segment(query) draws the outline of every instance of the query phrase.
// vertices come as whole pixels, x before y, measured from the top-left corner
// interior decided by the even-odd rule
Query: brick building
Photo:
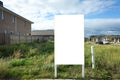
[[[14,42],[14,43],[22,41],[24,41],[23,38],[31,34],[31,24],[34,23],[25,18],[9,10],[3,6],[3,2],[0,1],[0,44],[8,44]],[[13,41],[16,39],[16,42]]]

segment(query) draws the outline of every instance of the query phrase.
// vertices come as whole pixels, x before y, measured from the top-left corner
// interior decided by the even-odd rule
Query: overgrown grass
[[[0,58],[1,56],[0,63],[0,79],[39,79],[54,78],[54,42],[45,42],[39,43],[33,42],[35,43],[24,43],[8,45],[0,46]],[[92,69],[91,66],[92,66],[91,61],[91,53],[90,48],[92,45],[90,44],[85,43],[85,78],[99,78],[112,79],[112,78],[116,79],[120,78],[120,48],[119,46],[105,45],[93,45],[94,46],[95,52],[95,69]],[[81,70],[81,66],[79,65],[71,66],[73,65],[59,65],[58,68],[58,78],[64,78],[62,79],[69,78],[74,78],[79,79],[77,78],[82,78]]]
[[[120,51],[120,47],[119,46],[107,45],[103,45],[93,44],[95,45],[87,44],[86,42],[85,47],[85,60],[86,60],[85,62],[86,68],[90,68],[89,72],[86,73],[90,73],[90,70],[93,74],[94,72],[94,75],[90,75],[92,76],[89,75],[88,77],[101,78],[120,78],[120,53],[119,55]],[[95,69],[93,70],[89,67],[93,66],[91,64],[91,55],[90,51],[91,53],[90,48],[92,46],[94,46],[95,56]]]

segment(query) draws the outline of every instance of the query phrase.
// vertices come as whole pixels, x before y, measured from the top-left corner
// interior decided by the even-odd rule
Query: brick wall
[[[19,17],[11,13],[10,12],[0,8],[0,44],[9,43],[10,43],[10,34],[13,34],[17,36],[22,35],[20,36],[25,36],[31,33],[31,22],[28,21],[21,17]],[[4,38],[4,34],[6,34],[6,37],[9,39],[5,42],[4,40],[5,36]],[[4,13],[4,19],[2,19],[2,13]],[[12,20],[13,18],[14,20],[15,21]]]

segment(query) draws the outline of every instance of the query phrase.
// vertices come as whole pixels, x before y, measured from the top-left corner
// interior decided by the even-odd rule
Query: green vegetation
[[[52,42],[44,42],[46,43],[42,42],[42,43],[35,42],[31,43],[24,43],[8,45],[0,46],[0,59],[1,57],[0,62],[0,79],[7,79],[5,78],[10,79],[30,79],[47,78],[54,78],[54,53],[53,55],[54,47],[54,43]]]
[[[88,77],[104,78],[120,78],[120,53],[119,55],[120,51],[120,47],[119,46],[105,45],[94,44],[93,47],[94,45],[95,55],[95,68],[93,71],[92,69],[88,70],[88,73],[90,73],[93,75],[88,75]],[[90,49],[91,44],[87,44],[86,42],[85,47],[85,54],[86,62],[85,60],[86,67],[87,69],[91,67],[91,60],[90,62],[91,58]]]
[[[36,42],[32,42],[34,43],[24,43],[8,45],[0,46],[0,79],[35,79],[54,78],[54,42],[40,42],[42,43]],[[90,48],[92,44],[85,43],[85,74],[86,78],[101,78],[110,79],[114,78],[116,79],[120,78],[120,50],[119,46],[106,45],[102,45],[94,44],[95,52],[95,69],[92,69],[91,66],[91,53]],[[73,65],[59,65],[58,68],[58,78],[81,78],[81,66],[79,65],[71,66]]]

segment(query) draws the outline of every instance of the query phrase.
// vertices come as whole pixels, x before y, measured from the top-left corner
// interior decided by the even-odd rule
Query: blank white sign
[[[63,65],[61,64],[70,65],[77,65],[81,64],[84,65],[84,15],[56,15],[55,18],[55,65]]]

